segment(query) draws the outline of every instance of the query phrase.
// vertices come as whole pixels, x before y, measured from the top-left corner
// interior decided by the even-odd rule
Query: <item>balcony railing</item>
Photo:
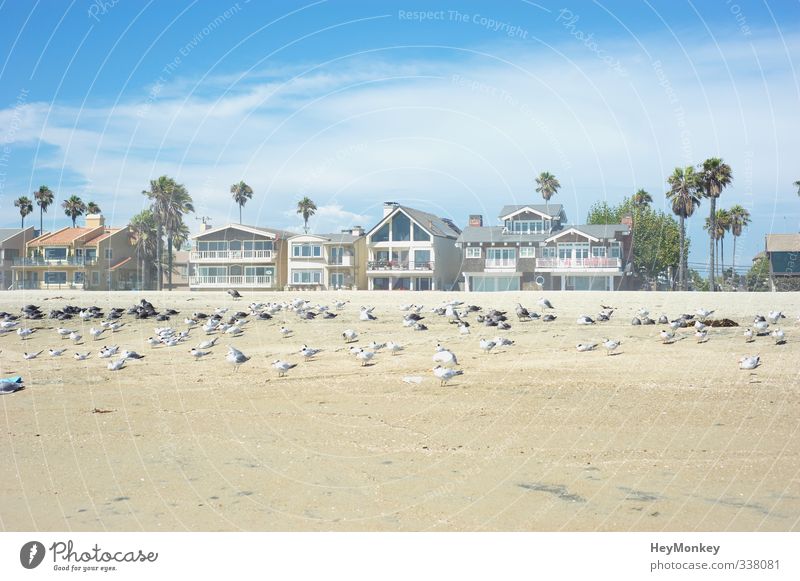
[[[194,262],[204,261],[205,262],[221,262],[241,260],[264,260],[268,261],[273,259],[273,250],[227,250],[205,251],[198,251],[196,250],[191,252],[190,259]]]
[[[434,261],[369,261],[367,265],[368,270],[377,271],[389,270],[390,271],[425,271],[434,270]]]
[[[205,276],[200,275],[190,277],[189,282],[190,287],[205,288],[240,287],[273,287],[273,276],[267,276],[234,275],[226,276]]]
[[[82,258],[70,257],[62,259],[46,259],[42,257],[27,257],[23,258],[15,258],[13,262],[13,266],[89,266],[97,264],[97,258]]]
[[[621,268],[621,258],[599,257],[588,257],[586,258],[536,258],[536,269],[549,268],[581,269],[594,268]]]
[[[349,256],[345,256],[337,259],[328,259],[327,264],[330,266],[337,266],[348,267],[353,266],[353,257]]]
[[[516,259],[487,259],[485,265],[486,268],[499,268],[512,269],[516,268]]]

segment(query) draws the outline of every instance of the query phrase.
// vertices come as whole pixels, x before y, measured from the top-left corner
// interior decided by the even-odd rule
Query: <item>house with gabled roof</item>
[[[337,233],[323,234],[297,234],[289,238],[287,285],[290,289],[305,290],[337,290],[342,289],[359,290],[366,289],[366,240],[364,230],[360,225]]]
[[[461,260],[461,252],[455,243],[461,231],[450,219],[444,218],[394,202],[384,202],[383,218],[366,234],[367,262],[366,274],[368,290],[451,290],[456,286]]]
[[[597,225],[568,225],[565,211],[560,204],[528,204],[503,207],[498,218],[500,226],[483,226],[483,216],[477,215],[470,216],[469,224],[456,241],[463,253],[462,276],[464,290],[471,291],[565,290],[617,290],[625,286],[626,259],[630,254],[632,241],[631,224]]]
[[[35,237],[35,230],[33,226],[23,228],[0,228],[0,290],[8,290],[13,288],[13,272],[12,268],[15,260],[25,256],[27,242],[31,240]]]
[[[272,290],[283,289],[286,283],[288,239],[297,233],[276,229],[238,224],[229,224],[214,228],[209,224],[203,223],[203,231],[190,237],[191,245],[189,260],[189,286],[190,290],[249,289]]]
[[[769,278],[770,288],[773,292],[778,291],[795,291],[800,290],[800,234],[794,233],[786,233],[784,234],[767,234],[765,240],[765,255],[769,262]]]

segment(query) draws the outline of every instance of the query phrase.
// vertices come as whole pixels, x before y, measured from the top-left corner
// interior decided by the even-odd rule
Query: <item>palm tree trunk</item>
[[[168,271],[167,275],[168,279],[168,290],[171,291],[172,289],[172,275],[173,253],[173,241],[171,236],[168,236],[167,240],[168,248],[168,254],[167,258],[168,264]]]
[[[679,282],[680,290],[686,290],[685,287],[684,257],[685,251],[685,218],[682,214],[680,217],[680,248],[679,255],[680,253],[679,272]]]
[[[716,215],[715,211],[716,201],[716,197],[711,197],[710,204],[710,229],[709,233],[710,239],[709,266],[709,288],[710,292],[715,292],[715,262],[714,258],[716,237]]]
[[[156,285],[156,290],[163,290],[163,264],[162,260],[163,250],[163,239],[162,241],[163,232],[160,221],[157,230],[157,251],[156,266],[158,279]]]
[[[719,257],[720,267],[721,274],[720,275],[721,284],[725,285],[724,284],[725,280],[724,263],[724,238],[720,238],[720,253]]]
[[[242,223],[242,204],[239,204],[240,222],[240,226]]]
[[[41,205],[40,208],[40,236],[43,232],[43,209]]]
[[[733,275],[737,282],[736,286],[737,286],[738,289],[738,278],[736,274],[735,267],[735,260],[736,250],[737,236],[734,235],[733,240],[733,248],[732,267]]]

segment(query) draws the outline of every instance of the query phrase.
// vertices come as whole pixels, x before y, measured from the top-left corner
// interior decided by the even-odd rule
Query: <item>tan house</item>
[[[24,256],[26,244],[35,237],[35,231],[33,226],[25,228],[16,228],[0,229],[0,290],[10,290],[13,286],[13,273],[12,268],[14,261]]]
[[[137,288],[137,267],[128,227],[114,228],[105,226],[103,215],[87,215],[84,227],[66,227],[54,232],[43,234],[27,242],[25,256],[14,260],[14,288],[44,289],[59,288],[94,290],[125,290]]]
[[[298,234],[289,238],[287,285],[290,289],[325,289],[329,290],[346,289],[367,289],[366,264],[366,240],[363,228],[357,226],[334,234]]]

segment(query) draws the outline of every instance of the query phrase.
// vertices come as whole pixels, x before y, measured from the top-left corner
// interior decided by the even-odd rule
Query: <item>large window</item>
[[[510,291],[516,291],[520,290],[520,277],[471,277],[470,291],[481,292]]]
[[[540,248],[540,254],[542,258],[556,258],[556,247],[551,246],[549,247],[545,246]]]
[[[268,240],[251,240],[249,241],[242,241],[242,249],[246,251],[250,251],[254,250],[258,251],[263,250],[273,250],[273,242]]]
[[[67,278],[67,272],[55,272],[49,271],[44,273],[44,282],[47,284],[66,284]]]
[[[224,251],[228,250],[228,241],[197,241],[197,251]]]
[[[344,273],[331,273],[330,276],[329,286],[332,288],[340,288],[344,286]]]
[[[612,242],[610,246],[610,256],[613,258],[620,258],[621,256],[621,247],[619,242]]]
[[[516,250],[513,248],[489,248],[487,251],[487,260],[486,267],[511,267],[515,266],[516,258]]]
[[[506,223],[506,227],[510,232],[523,234],[540,233],[544,232],[549,226],[549,221],[537,220],[508,220]]]
[[[591,250],[592,250],[592,256],[595,257],[605,257],[606,255],[606,248],[602,246],[593,246]]]
[[[296,258],[301,258],[322,257],[322,246],[318,244],[306,243],[296,243],[292,245],[292,256]]]
[[[520,252],[519,254],[520,258],[534,258],[535,256],[535,247],[522,247],[520,248]]]
[[[411,237],[411,223],[408,217],[400,211],[392,217],[392,241],[409,241]]]
[[[388,222],[382,226],[373,234],[370,241],[374,243],[379,242],[384,242],[389,241],[390,222]]]
[[[416,279],[415,285],[415,289],[422,291],[432,290],[432,279],[429,277],[421,277]]]
[[[65,260],[67,257],[67,248],[44,248],[44,256],[46,260]]]
[[[389,277],[377,277],[373,279],[373,290],[389,290]]]
[[[413,225],[413,241],[430,241],[430,235],[427,233],[420,227],[416,224]]]
[[[322,284],[322,270],[292,270],[292,284]]]
[[[250,266],[245,266],[245,276],[272,276],[274,271],[274,267]]]
[[[343,264],[344,249],[343,247],[330,247],[330,264]]]
[[[198,269],[199,276],[218,276],[223,277],[227,276],[227,267],[204,266],[200,266]]]
[[[414,250],[414,258],[415,268],[420,269],[425,269],[430,268],[431,258],[431,254],[430,250]]]
[[[570,276],[566,276],[566,290],[597,290],[604,291],[609,290],[609,281],[608,277]]]
[[[466,258],[470,259],[473,258],[481,258],[481,247],[467,247],[466,250]]]

